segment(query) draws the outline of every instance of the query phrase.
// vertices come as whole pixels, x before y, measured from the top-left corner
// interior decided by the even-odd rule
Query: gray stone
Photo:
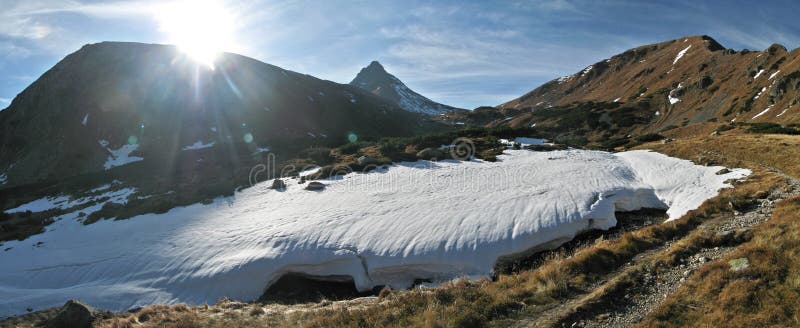
[[[55,317],[49,321],[46,326],[48,328],[87,328],[91,327],[97,313],[95,309],[77,300],[69,300],[66,303]]]
[[[308,190],[315,190],[313,191],[319,190],[323,190],[326,186],[326,185],[320,182],[314,181],[310,182],[309,183],[305,189]]]

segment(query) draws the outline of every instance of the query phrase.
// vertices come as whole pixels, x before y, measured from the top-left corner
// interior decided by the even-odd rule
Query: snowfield
[[[122,221],[107,220],[85,226],[76,221],[77,213],[68,214],[47,228],[46,232],[21,241],[6,242],[0,255],[0,316],[25,313],[27,308],[39,309],[61,305],[68,299],[77,298],[104,309],[119,310],[155,303],[212,303],[223,297],[244,300],[257,299],[269,285],[288,272],[351,276],[361,291],[383,284],[402,289],[410,286],[415,278],[442,281],[459,277],[479,278],[490,275],[498,258],[522,253],[533,248],[553,248],[587,229],[607,229],[617,224],[613,212],[650,208],[665,208],[671,219],[676,219],[728,186],[724,181],[748,176],[749,170],[737,169],[723,175],[715,175],[722,167],[705,167],[649,151],[634,151],[615,154],[580,150],[544,152],[509,150],[495,162],[426,162],[400,163],[366,174],[354,174],[323,181],[328,187],[323,191],[307,191],[293,179],[284,191],[269,190],[270,180],[207,205],[198,204],[174,209],[164,214],[149,214]]]

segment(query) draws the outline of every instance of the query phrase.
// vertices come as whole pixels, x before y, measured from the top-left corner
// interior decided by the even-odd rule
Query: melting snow
[[[255,152],[253,153],[259,153],[268,152],[272,149],[269,147],[257,147]]]
[[[761,70],[757,72],[757,73],[753,78],[753,79],[757,79],[763,72],[764,74],[764,71],[766,70],[762,69]]]
[[[548,140],[544,139],[534,138],[522,137],[518,137],[513,140],[513,141],[506,139],[499,139],[499,142],[506,145],[513,145],[514,143],[518,143],[522,145],[522,146],[535,145],[540,145],[544,144],[548,142]]]
[[[89,114],[85,114],[85,115],[82,120],[82,125],[85,126],[87,125],[88,119]]]
[[[139,145],[137,144],[126,144],[115,150],[114,149],[106,148],[110,153],[103,167],[107,170],[115,167],[125,165],[130,163],[143,160],[143,157],[131,156],[130,155],[132,152],[138,149]],[[101,140],[101,145],[102,145],[105,140]],[[108,144],[107,140],[104,144]]]
[[[128,197],[135,192],[135,188],[123,188],[98,195],[83,197],[72,200],[67,195],[51,196],[44,197],[24,204],[12,209],[6,210],[5,213],[12,213],[29,211],[34,212],[41,212],[53,209],[67,209],[93,201],[96,201],[105,198],[109,199],[100,204],[104,204],[105,202],[126,203]],[[108,189],[103,187],[92,189],[92,193]]]
[[[593,69],[593,65],[589,65],[591,66],[586,67],[582,72],[581,76],[585,76],[588,73]]]
[[[22,241],[8,241],[5,246],[13,248],[0,256],[0,316],[26,313],[26,308],[40,309],[61,305],[65,299],[77,298],[108,310],[122,310],[153,303],[209,303],[223,297],[246,300],[258,299],[264,289],[287,272],[352,276],[358,290],[368,290],[377,285],[407,288],[418,278],[440,282],[459,277],[477,278],[490,276],[498,257],[520,253],[534,247],[553,248],[587,229],[607,229],[617,224],[614,212],[650,208],[666,208],[670,219],[676,219],[728,186],[725,180],[742,178],[750,172],[738,169],[723,175],[715,174],[721,167],[706,167],[647,151],[613,153],[579,150],[540,152],[510,150],[495,163],[479,161],[402,163],[366,174],[353,174],[325,181],[327,188],[322,192],[308,192],[300,185],[291,183],[285,191],[277,192],[258,185],[207,205],[198,204],[175,208],[164,214],[148,214],[121,221],[105,220],[86,226],[75,220],[76,214],[65,215],[45,232]],[[42,248],[27,247],[36,242],[45,242]]]
[[[763,87],[759,93],[753,98],[755,100],[759,98],[762,94],[764,92],[767,90],[767,87]]]
[[[779,73],[780,73],[780,70],[779,70],[775,72],[770,75],[768,79],[771,80]]]
[[[183,151],[190,150],[195,150],[207,148],[211,147],[215,145],[215,142],[213,141],[209,143],[205,144],[200,140],[198,140],[198,141],[191,145],[183,147],[182,149]]]
[[[620,101],[621,98],[617,98],[612,101],[615,102],[615,103]]]
[[[774,105],[769,105],[768,107],[761,112],[751,118],[751,119],[755,119],[767,113],[773,106]]]
[[[681,59],[691,47],[691,45],[690,45],[678,53],[676,57],[673,62],[673,65],[675,65],[679,59]]]
[[[683,84],[681,81],[677,87],[671,91],[670,92],[668,96],[668,101],[673,105],[679,102],[681,100],[678,98],[673,96],[675,92],[682,88]]]

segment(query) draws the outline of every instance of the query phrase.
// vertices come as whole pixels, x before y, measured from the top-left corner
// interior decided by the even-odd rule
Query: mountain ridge
[[[800,110],[792,110],[800,99],[800,49],[789,51],[782,45],[774,44],[762,51],[727,49],[709,36],[699,35],[680,38],[634,48],[591,65],[576,73],[551,80],[517,98],[495,107],[499,108],[534,109],[565,105],[574,102],[598,101],[613,102],[650,102],[653,110],[655,130],[671,125],[680,125],[685,119],[694,124],[708,120],[750,122],[774,121],[784,123],[800,122]],[[759,95],[769,91],[764,98]]]
[[[435,123],[420,115],[402,110],[392,103],[353,86],[337,83],[290,71],[244,56],[226,53],[220,55],[213,69],[201,66],[179,51],[176,46],[126,42],[103,42],[87,45],[67,56],[21,92],[0,115],[0,173],[4,178],[0,187],[57,179],[104,170],[104,164],[124,146],[131,144],[125,156],[158,159],[168,163],[188,162],[188,153],[208,152],[224,146],[235,152],[233,163],[252,162],[250,154],[262,149],[346,144],[351,133],[361,137],[407,136],[432,127]],[[174,151],[199,142],[204,145],[215,141],[215,147],[190,152]],[[216,159],[204,158],[207,162],[223,158],[221,152]]]

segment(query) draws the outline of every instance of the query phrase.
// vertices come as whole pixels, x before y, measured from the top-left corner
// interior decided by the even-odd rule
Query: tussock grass
[[[800,197],[786,200],[779,203],[771,219],[755,228],[752,240],[744,244],[724,259],[701,268],[694,277],[671,296],[640,324],[644,327],[670,327],[705,326],[709,323],[714,322],[746,327],[785,326],[800,326],[800,249]],[[732,271],[727,261],[746,257],[749,261],[749,268],[739,271]]]

